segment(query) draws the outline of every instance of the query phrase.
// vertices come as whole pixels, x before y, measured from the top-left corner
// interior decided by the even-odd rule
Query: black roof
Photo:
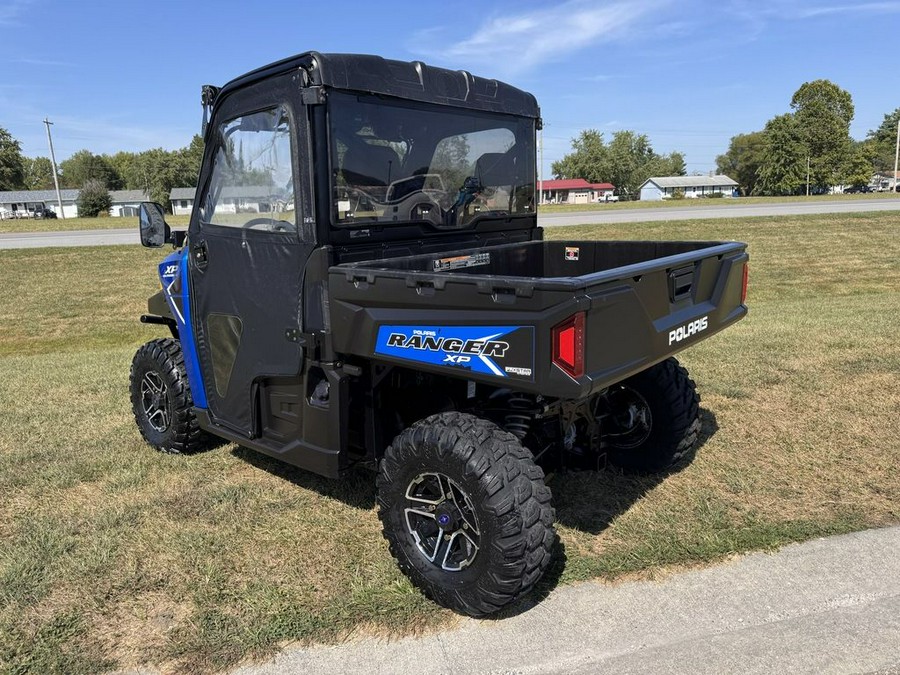
[[[316,52],[307,52],[261,67],[231,81],[222,87],[219,98],[233,90],[264,78],[302,68],[307,72],[310,84],[352,91],[390,96],[418,101],[539,118],[540,110],[533,95],[497,80],[477,77],[466,71],[456,71],[430,66],[418,61],[408,62],[385,59],[379,56],[350,54],[323,54]]]

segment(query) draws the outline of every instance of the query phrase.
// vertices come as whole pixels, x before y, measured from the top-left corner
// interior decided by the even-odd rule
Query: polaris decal
[[[476,373],[514,379],[534,381],[534,328],[516,326],[381,326],[376,339],[375,353],[404,360],[449,367],[466,369]]]
[[[669,332],[669,345],[679,342],[693,335],[695,335],[707,329],[708,325],[708,316],[704,316],[700,318]]]

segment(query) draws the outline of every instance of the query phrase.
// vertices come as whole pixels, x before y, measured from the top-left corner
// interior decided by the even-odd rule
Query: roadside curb
[[[286,673],[346,674],[477,673],[743,673],[900,673],[900,555],[900,526],[792,544],[775,553],[754,553],[714,567],[673,574],[664,580],[607,584],[592,581],[558,589],[538,605],[520,615],[500,621],[463,619],[458,627],[434,635],[390,641],[367,638],[332,647],[289,648],[267,663],[236,669],[242,675]]]

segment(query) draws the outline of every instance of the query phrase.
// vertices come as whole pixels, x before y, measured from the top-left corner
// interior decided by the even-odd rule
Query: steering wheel
[[[248,229],[253,228],[259,225],[267,225],[270,231],[292,231],[296,228],[292,222],[266,217],[257,217],[245,222],[242,226],[243,229]]]

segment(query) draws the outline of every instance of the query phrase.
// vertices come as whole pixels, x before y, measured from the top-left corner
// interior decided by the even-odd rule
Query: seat
[[[357,142],[349,146],[343,157],[341,172],[348,185],[360,187],[387,187],[391,181],[401,175],[400,166],[400,159],[396,152],[390,147]]]

